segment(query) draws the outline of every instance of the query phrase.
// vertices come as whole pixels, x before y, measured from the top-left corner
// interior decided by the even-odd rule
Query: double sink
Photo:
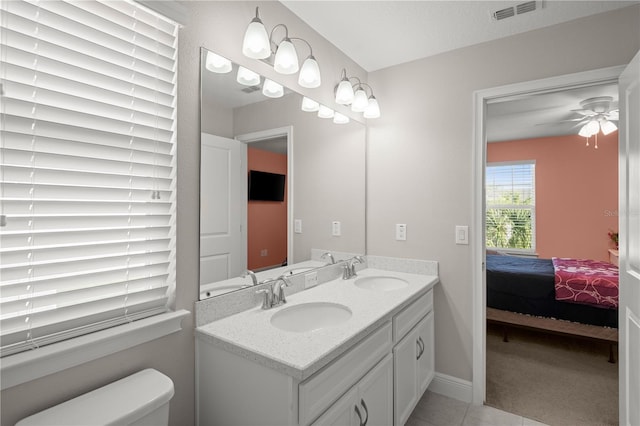
[[[319,330],[339,325],[347,321],[352,317],[353,313],[351,309],[343,304],[327,302],[310,302],[298,304],[282,309],[274,314],[270,321],[273,326],[283,331],[296,332],[306,332]],[[387,276],[366,276],[358,278],[353,281],[353,285],[360,288],[378,292],[388,292],[407,287],[409,285],[408,281],[397,277]]]

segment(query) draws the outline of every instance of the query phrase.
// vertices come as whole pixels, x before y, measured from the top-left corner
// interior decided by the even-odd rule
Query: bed
[[[549,259],[487,254],[486,263],[487,309],[487,321],[495,323],[537,329],[545,331],[573,335],[610,342],[610,361],[613,361],[613,345],[617,343],[618,314],[617,309],[617,268],[605,262],[585,261],[555,258]],[[570,275],[583,269],[593,276],[589,278],[591,284],[594,282],[604,288],[595,290]],[[594,291],[579,291],[575,289],[589,289]],[[612,278],[615,274],[615,286]],[[605,294],[600,298],[600,292]],[[507,337],[505,328],[505,342]]]

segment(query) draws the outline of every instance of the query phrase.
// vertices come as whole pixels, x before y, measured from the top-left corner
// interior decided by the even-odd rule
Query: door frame
[[[513,100],[532,95],[618,82],[618,77],[626,66],[616,66],[606,68],[513,84],[475,91],[473,95],[473,130],[472,175],[474,180],[472,187],[472,226],[471,231],[473,303],[472,316],[473,353],[472,372],[472,403],[476,405],[484,404],[486,393],[486,306],[485,265],[484,227],[485,221],[485,194],[486,134],[486,113],[488,104],[508,100]]]
[[[267,139],[272,139],[278,137],[287,137],[287,261],[290,265],[293,261],[293,237],[294,233],[293,214],[294,192],[294,186],[293,143],[293,126],[286,126],[277,128],[264,130],[235,136],[235,139],[246,144]],[[247,222],[243,225],[247,230]]]

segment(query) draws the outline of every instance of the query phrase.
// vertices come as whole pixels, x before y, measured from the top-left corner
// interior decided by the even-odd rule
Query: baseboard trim
[[[472,382],[460,379],[456,377],[436,372],[434,377],[428,389],[433,392],[471,404],[473,395],[472,388]]]

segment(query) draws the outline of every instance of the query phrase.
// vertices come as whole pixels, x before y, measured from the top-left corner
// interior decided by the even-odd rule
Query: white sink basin
[[[273,315],[271,319],[271,324],[281,330],[295,332],[304,332],[313,331],[335,326],[345,322],[352,316],[351,310],[344,305],[326,302],[313,302],[294,305],[283,309]]]
[[[371,290],[382,291],[391,291],[406,287],[408,286],[408,282],[402,279],[394,277],[386,276],[369,276],[356,279],[354,283],[358,287]]]

